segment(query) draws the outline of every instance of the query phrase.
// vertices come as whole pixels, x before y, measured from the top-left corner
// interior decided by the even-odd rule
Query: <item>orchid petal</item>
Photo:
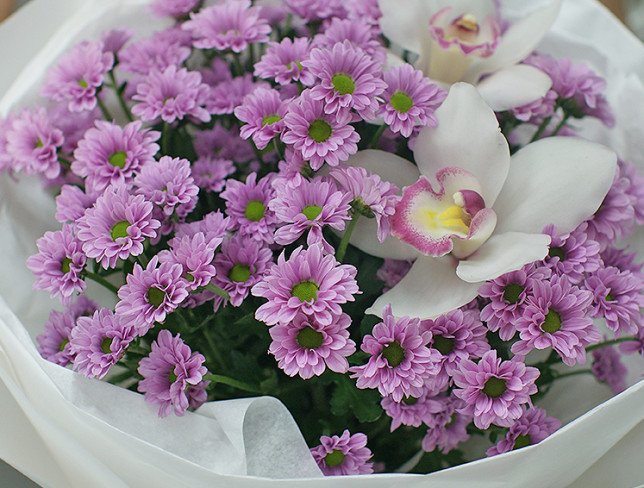
[[[556,19],[562,4],[562,0],[553,0],[547,5],[535,11],[512,24],[502,37],[494,54],[472,65],[466,73],[465,80],[471,82],[476,83],[482,75],[491,73],[518,63],[525,58],[537,47]]]
[[[596,212],[610,188],[615,174],[617,157],[614,152],[604,146],[581,139],[569,137],[554,137],[540,140],[525,147],[513,156],[509,175],[505,186],[494,207],[498,217],[497,233],[515,231],[529,233],[540,233],[547,224],[555,224],[558,233],[563,234],[568,233]]]
[[[373,256],[384,258],[406,260],[412,260],[421,255],[416,249],[393,236],[388,237],[382,243],[378,240],[377,225],[376,220],[364,217],[360,217],[352,234],[349,242],[362,251]]]
[[[419,54],[429,43],[430,38],[429,31],[429,26],[430,10],[427,0],[405,0],[402,6],[400,0],[377,0],[382,14],[380,24],[383,34],[390,40],[406,50]]]
[[[542,234],[527,234],[516,232],[507,233],[494,235],[475,253],[467,259],[460,262],[457,268],[456,273],[461,279],[470,283],[478,283],[496,278],[506,273],[520,269],[525,265],[543,259],[549,252],[550,236]]]
[[[504,111],[531,103],[546,95],[552,85],[552,79],[542,71],[532,66],[520,64],[499,70],[483,80],[477,86],[478,91],[489,106],[496,112]]]
[[[497,119],[494,113],[487,105],[473,86],[463,83],[453,85],[446,99],[436,112],[438,126],[434,128],[426,127],[420,133],[415,143],[414,156],[421,173],[432,179],[441,168],[452,166],[461,168],[473,174],[481,184],[481,193],[488,207],[492,206],[503,186],[510,166],[510,155],[508,143],[500,131]]]
[[[388,303],[392,306],[393,314],[398,317],[404,316],[417,317],[423,319],[433,318],[467,304],[477,296],[479,285],[465,282],[458,278],[455,272],[457,261],[449,255],[441,258],[431,258],[421,257],[413,265],[410,271],[397,285],[377,299],[367,312],[382,317],[382,311]]]
[[[365,168],[370,173],[378,175],[383,181],[387,181],[397,186],[400,190],[416,182],[420,176],[419,170],[413,163],[394,154],[379,150],[365,150],[352,155],[344,164],[352,166]]]
[[[495,213],[492,209],[486,208],[477,213],[470,224],[470,231],[467,239],[453,238],[453,244],[452,255],[460,259],[468,257],[480,248],[491,236],[495,229],[497,221],[497,217]]]

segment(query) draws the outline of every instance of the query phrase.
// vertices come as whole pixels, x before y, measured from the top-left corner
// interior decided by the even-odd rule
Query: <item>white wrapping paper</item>
[[[631,389],[612,399],[608,389],[589,378],[564,379],[550,392],[546,405],[550,413],[570,423],[539,445],[425,476],[411,475],[384,475],[322,479],[291,416],[276,399],[264,398],[211,403],[184,417],[160,419],[140,395],[77,374],[42,360],[33,346],[33,338],[39,332],[53,304],[44,293],[30,291],[33,278],[24,265],[25,258],[35,252],[35,240],[54,225],[52,200],[35,180],[14,181],[2,175],[0,189],[0,457],[45,487],[184,487],[228,486],[238,488],[267,486],[345,488],[430,487],[629,488],[644,483],[642,452],[644,441],[644,384],[641,380],[644,366],[641,356],[631,358]],[[75,40],[96,34],[106,27],[129,25],[138,31],[154,29],[155,24],[142,16],[146,0],[35,0],[0,29],[0,116],[13,107],[34,102],[40,80],[47,66]],[[587,135],[616,149],[622,156],[644,166],[644,140],[642,130],[644,47],[593,0],[567,0],[555,28],[542,47],[549,52],[591,62],[609,81],[609,97],[617,111],[618,129],[611,131],[591,122],[583,129]],[[531,0],[505,2],[518,11]]]

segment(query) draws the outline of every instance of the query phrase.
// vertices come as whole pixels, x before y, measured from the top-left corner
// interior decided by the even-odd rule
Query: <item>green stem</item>
[[[233,54],[234,66],[235,68],[238,76],[243,76],[243,75],[245,71],[241,61],[241,56],[238,52]]]
[[[141,264],[141,266],[145,269],[149,263],[149,261],[147,257],[146,257],[144,253],[142,253],[136,257],[137,261]]]
[[[170,144],[171,134],[170,129],[171,131],[171,125],[166,122],[164,122],[162,130],[161,143],[161,149],[163,155],[168,155],[169,148]]]
[[[360,217],[360,213],[354,210],[353,215],[351,220],[347,226],[344,234],[337,250],[336,257],[337,261],[341,263],[343,260],[347,250],[351,236],[355,228]]]
[[[202,379],[211,381],[211,385],[208,387],[212,387],[218,383],[227,385],[237,389],[253,393],[262,394],[264,393],[260,388],[235,379],[226,376],[211,374],[207,374]]]
[[[207,284],[203,288],[210,291],[215,294],[225,299],[225,300],[229,300],[230,296],[227,291],[226,291],[219,287],[211,283]]]
[[[558,124],[553,133],[552,136],[556,136],[560,131],[566,124],[570,117],[570,115],[569,114],[565,114],[561,122]]]
[[[273,141],[274,147],[281,161],[282,160],[284,159],[284,154],[280,145],[278,138],[277,137],[273,139]]]
[[[58,156],[58,160],[61,165],[62,166],[66,169],[69,170],[71,167],[71,163],[68,159],[61,157],[63,156]]]
[[[214,340],[210,334],[208,328],[203,328],[203,334],[208,344],[210,351],[214,357],[217,364],[222,369],[226,364],[221,354],[218,349],[216,344]]]
[[[611,340],[591,345],[585,348],[588,353],[593,350],[614,345],[625,342],[636,341],[638,338],[631,336],[627,337],[624,337]]]
[[[383,123],[378,129],[375,133],[370,142],[368,146],[368,148],[375,148],[378,143],[380,139],[380,138],[386,129],[387,125]]]
[[[109,75],[112,85],[118,100],[120,106],[125,115],[131,123],[134,119],[123,97],[123,90],[120,89],[118,84],[113,70],[110,70]]]
[[[589,369],[581,369],[568,372],[560,374],[553,379],[553,382],[561,378],[579,375],[586,374],[592,374],[592,370],[588,368]]]
[[[539,126],[537,130],[533,136],[530,142],[534,142],[540,138],[552,120],[552,117],[547,117]]]
[[[84,272],[85,277],[90,279],[100,284],[111,291],[116,294],[118,293],[118,287],[109,282],[102,277],[97,274],[86,271]]]
[[[96,100],[97,98],[97,103],[101,111],[104,118],[108,121],[113,121],[114,119],[113,117],[97,93]]]

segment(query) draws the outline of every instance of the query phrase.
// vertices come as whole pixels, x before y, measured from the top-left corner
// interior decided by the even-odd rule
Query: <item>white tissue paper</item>
[[[644,447],[644,362],[641,357],[631,357],[630,389],[612,399],[608,388],[590,378],[574,377],[557,383],[545,399],[544,408],[568,425],[538,445],[424,476],[400,474],[323,478],[290,414],[278,400],[269,397],[210,403],[184,417],[157,418],[155,410],[144,402],[141,395],[81,375],[43,360],[32,343],[54,305],[45,293],[31,291],[33,277],[24,264],[26,257],[35,252],[35,240],[55,225],[53,200],[35,180],[23,179],[17,182],[2,174],[0,184],[0,457],[43,487],[206,487],[255,488],[260,486],[346,488],[424,487],[555,488],[631,488],[644,482],[642,451]],[[147,14],[145,0],[35,0],[0,27],[0,116],[12,109],[35,102],[44,72],[66,48],[84,37],[96,37],[104,28],[128,26],[138,32],[150,31],[162,24]],[[555,27],[539,49],[589,63],[608,80],[609,96],[617,115],[617,127],[612,131],[590,121],[583,133],[614,148],[620,156],[644,167],[644,138],[641,131],[644,102],[644,49],[641,43],[595,0],[566,0]],[[535,4],[533,0],[504,1],[514,13]],[[631,241],[642,251],[642,232]]]

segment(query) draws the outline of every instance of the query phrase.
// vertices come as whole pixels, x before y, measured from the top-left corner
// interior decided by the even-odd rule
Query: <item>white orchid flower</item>
[[[550,236],[542,234],[545,225],[554,224],[560,233],[568,233],[596,212],[611,186],[616,169],[617,156],[606,147],[579,138],[557,137],[543,139],[528,145],[512,156],[494,114],[473,86],[463,83],[453,85],[444,103],[437,111],[438,127],[424,127],[415,142],[414,155],[417,166],[407,160],[390,153],[374,150],[362,151],[350,158],[348,164],[362,167],[405,190],[392,222],[392,235],[382,243],[378,242],[376,225],[373,219],[359,219],[349,242],[363,251],[382,258],[416,259],[410,271],[398,285],[377,299],[368,312],[379,316],[388,303],[396,316],[432,318],[467,304],[477,296],[480,284],[545,257],[549,252]]]
[[[383,32],[386,37],[403,49],[418,55],[415,65],[433,80],[448,85],[462,80],[475,85],[488,104],[497,112],[521,106],[543,97],[553,84],[550,78],[537,68],[519,63],[534,50],[554,22],[559,12],[562,0],[552,0],[546,5],[512,24],[503,33],[497,0],[378,0],[382,15],[380,23]]]

